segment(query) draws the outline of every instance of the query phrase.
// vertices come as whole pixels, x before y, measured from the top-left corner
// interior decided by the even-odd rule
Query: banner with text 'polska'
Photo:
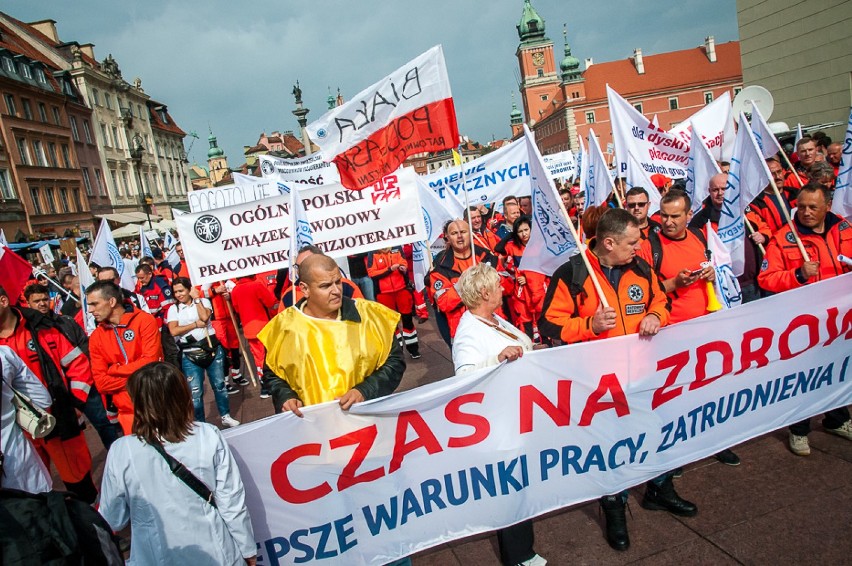
[[[362,189],[394,171],[411,155],[454,148],[459,142],[455,111],[442,49],[439,44],[356,95],[350,101],[329,111],[306,128],[310,137],[321,148],[324,155],[337,165],[342,184],[351,189]]]
[[[518,139],[494,151],[460,165],[442,169],[433,173],[421,176],[422,181],[431,188],[440,199],[454,199],[461,203],[466,202],[463,190],[467,191],[470,204],[500,203],[505,196],[530,196],[530,168],[526,142],[522,139]]]
[[[333,258],[423,240],[425,232],[414,169],[404,168],[361,191],[350,191],[338,183],[297,190],[296,194],[304,206],[315,244]],[[179,216],[175,220],[193,283],[197,285],[283,268],[289,266],[290,210],[290,195],[283,194],[271,198]]]
[[[262,564],[379,564],[458,538],[498,528],[563,507],[635,486],[664,472],[804,418],[852,402],[852,295],[848,294],[852,273],[833,279],[665,328],[651,340],[634,335],[532,352],[517,361],[354,406],[347,414],[334,402],[303,409],[304,419],[286,413],[223,432],[239,464]],[[696,504],[711,503],[699,494]]]

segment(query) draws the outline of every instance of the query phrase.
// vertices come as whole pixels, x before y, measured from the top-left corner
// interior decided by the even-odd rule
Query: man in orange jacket
[[[670,302],[658,276],[647,262],[636,255],[641,245],[641,231],[638,220],[625,209],[609,209],[601,216],[596,228],[596,234],[585,253],[610,306],[604,308],[582,257],[577,255],[558,268],[551,279],[538,329],[543,335],[569,343],[573,343],[638,333],[643,336],[654,336],[669,320]],[[675,491],[671,473],[665,473],[648,482],[641,506],[653,510],[666,510],[678,516],[695,516],[698,506],[681,498]],[[625,514],[627,490],[618,494],[601,497],[600,504],[606,519],[606,538],[611,547],[619,551],[627,550],[630,545]]]
[[[839,262],[838,255],[852,257],[852,227],[847,219],[830,212],[831,199],[828,189],[821,184],[809,183],[800,190],[798,198],[798,207],[793,221],[800,239],[809,257],[809,262],[804,260],[789,225],[777,232],[772,238],[758,279],[761,286],[768,291],[777,293],[841,275],[850,271],[850,265]],[[827,412],[823,420],[823,426],[827,432],[852,440],[852,424],[848,410],[845,406]],[[806,419],[791,426],[788,440],[791,451],[796,455],[805,456],[810,454],[808,435],[810,431],[810,419]]]
[[[99,390],[110,397],[118,412],[118,419],[125,434],[132,434],[133,405],[126,390],[127,378],[138,369],[152,362],[164,360],[159,325],[153,316],[140,310],[126,311],[121,287],[110,281],[97,281],[88,288],[86,293],[89,312],[93,315],[98,325],[89,339],[90,358],[93,376]]]
[[[418,359],[422,356],[419,351],[419,342],[413,319],[414,302],[412,291],[408,288],[407,275],[408,265],[399,248],[385,248],[368,254],[366,262],[368,275],[373,279],[377,302],[401,314],[402,336],[406,348],[413,359]]]

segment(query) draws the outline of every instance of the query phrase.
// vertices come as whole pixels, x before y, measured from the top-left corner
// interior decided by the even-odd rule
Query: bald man
[[[343,292],[343,282],[339,268],[332,258],[316,253],[304,259],[299,266],[299,284],[303,298],[274,317],[257,336],[268,350],[263,375],[264,386],[271,392],[275,413],[290,411],[301,417],[300,407],[336,400],[345,411],[355,403],[388,395],[398,387],[406,367],[401,347],[394,336],[401,315],[378,303],[346,297]]]

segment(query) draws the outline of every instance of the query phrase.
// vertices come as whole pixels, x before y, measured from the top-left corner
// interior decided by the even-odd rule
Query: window
[[[149,190],[145,192],[153,192],[154,195],[160,195],[159,187],[156,182],[156,179],[152,177],[150,172],[146,172],[145,179],[146,185]]]
[[[578,99],[579,97],[579,92],[575,91],[573,91],[571,97],[572,95],[572,99]]]
[[[679,107],[678,102],[678,98],[676,97],[671,97],[668,99],[669,105],[669,109],[672,110],[677,110]]]
[[[110,170],[110,176],[113,187],[114,193],[121,196],[122,192],[119,185],[117,176],[115,170]]]
[[[69,204],[67,192],[67,188],[63,187],[59,188],[60,203],[61,209],[64,214],[70,212],[69,208]]]
[[[714,101],[714,96],[712,91],[707,91],[709,92],[704,92],[704,100],[705,104],[709,104]]]
[[[161,144],[155,140],[155,145],[157,153],[159,157],[163,157],[163,149]]]
[[[9,73],[15,74],[16,72],[14,63],[11,58],[3,56],[2,61],[4,70]]]
[[[542,77],[544,76],[544,72],[543,69],[539,68],[537,70],[537,77]]]
[[[51,167],[57,167],[56,150],[56,144],[53,142],[48,142],[48,158]]]
[[[12,116],[17,116],[17,111],[13,96],[9,94],[4,95],[7,111]]]
[[[638,103],[634,103],[633,106],[636,111],[640,113],[644,113],[643,108],[643,103],[639,102]]]
[[[102,196],[106,196],[106,189],[105,191],[103,176],[101,170],[96,168],[95,171],[95,179],[98,189],[98,195]]]
[[[545,94],[540,96],[541,101],[547,101],[548,99],[548,95]]]
[[[104,97],[104,102],[107,109],[112,109],[109,93],[105,93],[103,99]]]
[[[81,202],[79,189],[75,188],[71,190],[72,192],[73,201],[77,211],[83,211],[83,207]]]
[[[59,108],[53,105],[52,110],[55,125],[62,125],[61,116]]]
[[[146,133],[144,136],[144,143],[145,147],[148,151],[150,153],[153,155],[153,148],[150,142],[149,136]]]
[[[4,200],[11,200],[16,199],[16,195],[13,189],[9,180],[8,173],[6,169],[0,169],[0,194]]]
[[[45,189],[45,196],[47,204],[47,211],[52,214],[57,213],[55,197],[55,193],[54,188],[50,187]]]
[[[585,114],[586,118],[586,122],[589,124],[594,124],[595,122],[595,115],[594,111],[587,111]]]
[[[47,162],[42,143],[40,140],[33,140],[32,144],[37,165],[43,167],[47,166]]]
[[[33,115],[31,105],[29,99],[22,98],[21,101],[24,114],[24,118],[27,120],[33,120]]]
[[[137,104],[137,114],[139,118],[143,118],[144,117],[143,115],[141,106]]]
[[[30,159],[29,150],[25,138],[17,138],[17,147],[20,155],[21,165],[30,165]]]
[[[738,95],[742,90],[742,87],[734,87],[733,90],[734,96]]]
[[[123,171],[122,172],[122,176],[123,186],[125,189],[128,196],[131,194],[132,188],[127,175],[127,172]]]
[[[65,168],[71,168],[71,164],[70,153],[69,148],[67,144],[62,144],[62,153],[64,165]]]
[[[47,116],[46,107],[43,103],[39,102],[38,105],[39,116],[42,123],[47,123],[48,119]]]
[[[103,142],[104,146],[110,146],[109,138],[105,124],[101,123],[100,126],[102,133]]]
[[[86,194],[92,197],[93,193],[90,177],[88,168],[83,167],[82,170],[83,175],[84,185],[86,189]]]
[[[24,77],[28,79],[32,79],[32,74],[31,69],[28,64],[20,63],[21,70]]]
[[[112,128],[113,138],[113,142],[116,148],[121,149],[122,147],[119,134],[117,127],[113,126]]]
[[[39,215],[43,214],[43,211],[38,188],[34,187],[30,188],[31,198],[33,205],[34,213]]]
[[[90,129],[89,123],[87,120],[83,120],[84,131],[85,137],[86,142],[91,144],[92,142],[92,137]]]
[[[43,70],[40,68],[36,67],[35,70],[35,76],[37,81],[41,83],[46,83],[46,77]]]
[[[163,183],[164,191],[166,195],[169,195],[170,193],[167,176],[166,173],[162,173],[162,179]]]
[[[94,105],[101,106],[99,92],[98,90],[93,88],[92,91],[92,96],[94,104]]]
[[[79,133],[76,118],[73,116],[69,116],[70,123],[72,132],[72,136],[75,141],[80,141]]]

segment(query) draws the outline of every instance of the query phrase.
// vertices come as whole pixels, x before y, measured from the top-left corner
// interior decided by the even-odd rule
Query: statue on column
[[[299,85],[299,84],[298,80],[293,88],[292,94],[294,95],[296,103],[298,104],[302,104],[302,91]]]

